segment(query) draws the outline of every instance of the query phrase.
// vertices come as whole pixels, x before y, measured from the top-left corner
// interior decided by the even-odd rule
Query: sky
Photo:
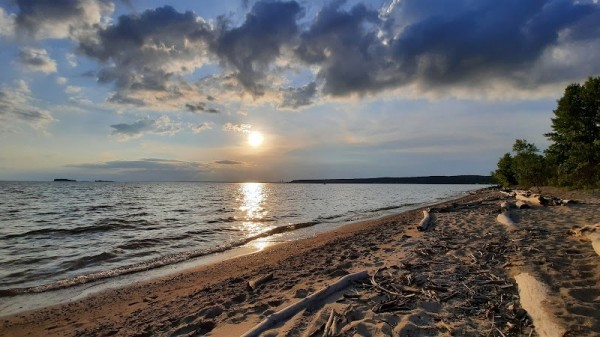
[[[55,178],[130,181],[285,181],[299,179],[476,174],[488,174],[517,138],[524,138],[543,149],[550,143],[543,135],[551,130],[552,112],[566,85],[600,75],[600,5],[597,0],[447,0],[263,1],[241,0],[166,1],[150,0],[0,0],[0,180],[51,180]]]

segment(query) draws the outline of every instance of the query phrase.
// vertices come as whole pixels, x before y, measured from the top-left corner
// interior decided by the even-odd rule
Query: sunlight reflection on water
[[[264,221],[269,212],[269,211],[263,207],[269,203],[268,194],[263,183],[244,183],[239,186],[241,196],[239,209],[243,214],[242,230],[247,233],[248,236],[253,236],[266,231],[274,227],[265,224]]]

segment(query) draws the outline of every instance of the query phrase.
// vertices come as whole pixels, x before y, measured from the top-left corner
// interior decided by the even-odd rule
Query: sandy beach
[[[189,270],[173,275],[103,292],[78,301],[0,318],[0,336],[241,336],[269,316],[313,294],[348,274],[366,271],[369,276],[351,283],[330,295],[312,302],[282,322],[276,322],[260,336],[600,336],[600,262],[588,235],[575,235],[573,229],[600,222],[600,197],[596,194],[546,189],[543,194],[578,201],[565,206],[544,206],[509,210],[516,225],[509,227],[496,222],[501,202],[509,199],[493,189],[485,189],[461,198],[431,207],[431,227],[421,232],[417,227],[423,216],[423,208],[375,220],[351,224],[337,230],[306,239],[272,246],[260,252]],[[256,286],[250,287],[250,281],[258,281]]]

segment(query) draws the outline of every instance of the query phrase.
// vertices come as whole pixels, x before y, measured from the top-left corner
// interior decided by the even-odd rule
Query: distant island
[[[95,182],[113,182],[115,181],[109,180],[95,180]]]
[[[76,182],[76,180],[68,179],[60,178],[56,178],[58,179],[54,179],[54,182]]]
[[[342,179],[318,179],[296,180],[290,181],[290,183],[313,183],[336,184],[493,184],[492,177],[490,176],[472,175],[459,175],[455,176],[434,176],[412,177],[390,177],[368,178]]]

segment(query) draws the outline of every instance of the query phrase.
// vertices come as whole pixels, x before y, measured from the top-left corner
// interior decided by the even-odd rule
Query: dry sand
[[[457,200],[434,206],[431,211],[433,225],[425,232],[417,231],[417,225],[422,217],[422,209],[376,220],[352,224],[335,231],[304,240],[273,246],[261,252],[182,272],[178,274],[93,295],[80,301],[0,318],[0,336],[240,336],[267,317],[351,273],[366,270],[370,276],[314,303],[260,336],[322,336],[325,329],[329,335],[352,336],[536,336],[541,335],[600,336],[600,262],[588,238],[571,234],[572,227],[590,225],[600,222],[600,199],[597,195],[551,190],[542,192],[582,201],[576,205],[510,210],[516,228],[512,230],[496,222],[501,196],[496,190],[484,190]],[[254,289],[248,289],[248,282],[269,274],[274,276]],[[539,311],[546,320],[540,319],[534,311]],[[527,280],[518,285],[514,278]]]

